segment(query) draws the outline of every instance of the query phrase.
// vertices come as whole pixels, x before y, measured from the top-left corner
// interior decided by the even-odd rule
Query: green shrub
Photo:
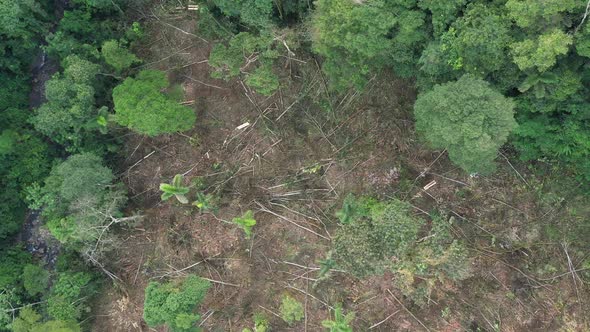
[[[282,298],[280,308],[280,315],[282,319],[290,325],[303,319],[304,315],[304,309],[302,304],[298,301],[286,293]]]
[[[400,255],[414,242],[423,221],[409,216],[410,206],[400,201],[395,200],[382,205],[378,208],[374,208],[362,214],[358,214],[340,229],[336,233],[334,241],[334,260],[344,269],[359,277],[383,273],[389,265],[387,258]],[[372,201],[365,198],[360,201]]]
[[[115,107],[115,121],[121,125],[144,135],[155,136],[166,133],[173,133],[191,129],[196,121],[196,116],[193,110],[178,103],[160,91],[168,87],[169,83],[164,72],[152,70],[143,70],[134,78],[128,78],[121,84],[113,89],[113,100]]]
[[[382,207],[377,200],[369,197],[361,197],[357,198],[352,194],[348,194],[345,198],[343,202],[342,208],[336,212],[336,215],[339,219],[341,223],[345,224],[349,223],[353,220],[365,217],[370,217],[372,212],[373,211]]]
[[[386,202],[374,203],[375,208],[364,214],[358,214],[336,232],[333,244],[334,253],[333,258],[338,266],[358,277],[364,277],[372,275],[380,275],[388,271],[393,272],[396,276],[396,286],[417,304],[424,304],[424,300],[428,298],[438,280],[462,281],[471,275],[470,261],[464,246],[452,237],[450,230],[452,219],[448,222],[437,216],[433,217],[430,228],[422,240],[418,240],[418,235],[425,224],[424,220],[411,216],[410,205],[397,200]],[[372,201],[365,198],[358,201]]]
[[[254,218],[253,213],[251,210],[247,210],[241,217],[237,217],[232,219],[232,222],[236,224],[242,228],[243,229],[247,239],[251,237],[252,232],[252,228],[256,225],[256,221]]]
[[[329,319],[322,321],[322,326],[328,328],[330,332],[354,332],[350,324],[354,319],[355,313],[351,312],[345,315],[343,314],[341,305],[337,305],[334,310],[334,320]]]
[[[279,87],[279,80],[277,75],[273,73],[271,65],[261,65],[248,75],[245,82],[249,87],[253,89],[257,92],[263,95],[267,96],[271,96]]]
[[[194,275],[190,275],[180,281],[164,283],[152,282],[148,285],[145,291],[144,313],[143,318],[150,327],[155,327],[161,325],[165,325],[173,331],[190,331],[194,330],[194,325],[201,317],[194,312],[204,298],[210,286],[209,282]]]

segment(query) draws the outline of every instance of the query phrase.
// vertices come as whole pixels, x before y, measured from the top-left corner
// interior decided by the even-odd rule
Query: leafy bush
[[[279,80],[276,74],[274,74],[270,65],[265,64],[260,66],[247,76],[246,80],[246,84],[257,92],[263,95],[267,96],[271,96],[279,87]]]
[[[304,309],[302,304],[298,301],[286,293],[282,298],[280,308],[280,315],[282,319],[290,325],[304,318]]]
[[[48,286],[49,280],[49,272],[37,265],[27,264],[23,271],[23,282],[25,290],[27,291],[29,295],[34,296],[44,293]]]
[[[197,192],[196,195],[196,199],[192,204],[192,205],[197,207],[201,212],[205,212],[210,211],[216,212],[217,211],[216,202],[217,198],[214,195],[210,194],[205,194],[201,192]]]
[[[373,198],[369,197],[356,197],[352,194],[348,194],[345,198],[343,202],[342,208],[336,212],[336,215],[339,219],[341,223],[346,224],[353,220],[358,219],[363,217],[367,217],[371,216],[372,211],[381,208],[379,202]]]
[[[243,73],[247,76],[244,82],[258,93],[268,96],[272,95],[279,87],[279,81],[278,77],[272,70],[272,63],[279,55],[275,45],[276,41],[274,37],[267,33],[263,33],[256,35],[246,32],[240,32],[229,40],[227,46],[221,43],[214,46],[210,54],[208,63],[213,69],[211,76],[217,78],[222,78],[226,80],[237,76]],[[255,66],[255,62],[259,65],[254,69],[248,69]]]
[[[470,276],[470,265],[466,250],[459,242],[453,239],[450,230],[451,224],[438,217],[433,218],[430,229],[420,242],[417,237],[424,224],[424,220],[412,217],[409,205],[397,200],[379,203],[367,214],[357,215],[336,232],[333,244],[334,252],[333,257],[338,266],[358,277],[382,274],[388,270],[396,274],[396,284],[404,294],[410,297],[418,304],[422,304],[432,291],[436,280],[462,280]],[[371,201],[365,197],[359,201]]]
[[[270,325],[268,321],[264,315],[259,313],[255,313],[253,318],[254,320],[254,330],[252,330],[248,328],[243,329],[242,332],[266,332],[270,331]]]
[[[490,172],[494,167],[494,160],[498,150],[507,140],[510,133],[516,126],[513,114],[514,105],[512,101],[492,89],[486,81],[466,75],[457,81],[435,86],[433,90],[419,95],[414,107],[414,111],[416,119],[416,130],[421,133],[434,148],[447,149],[450,159],[456,164],[468,172]]]
[[[398,256],[413,244],[423,221],[409,216],[409,206],[401,201],[394,200],[374,209],[367,215],[358,215],[336,232],[334,243],[334,258],[338,265],[358,277],[362,277],[370,275],[383,273],[386,269],[390,268],[391,263],[387,260],[391,257]]]
[[[189,331],[193,330],[194,324],[201,318],[194,311],[203,300],[210,286],[209,282],[194,275],[190,275],[181,281],[164,283],[152,282],[148,285],[145,291],[144,319],[150,327],[155,327],[161,325],[167,325],[173,331]]]
[[[121,84],[113,89],[113,100],[115,107],[115,121],[121,125],[142,134],[153,136],[166,133],[171,133],[188,130],[192,128],[196,120],[194,111],[182,105],[163,94],[161,90],[167,88],[169,84],[164,72],[152,70],[143,70],[134,78],[128,78]]]

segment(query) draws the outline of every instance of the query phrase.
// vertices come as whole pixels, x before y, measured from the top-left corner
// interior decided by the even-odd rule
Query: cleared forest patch
[[[152,44],[144,46],[145,67],[167,71],[172,81],[182,87],[184,103],[196,109],[198,125],[191,131],[151,138],[130,134],[125,142],[125,160],[120,176],[128,186],[132,207],[145,215],[142,221],[123,230],[123,241],[109,267],[121,280],[99,300],[99,312],[94,331],[148,330],[141,319],[144,289],[150,280],[163,280],[193,273],[214,282],[200,310],[202,327],[209,331],[238,331],[251,326],[254,314],[264,314],[275,331],[317,331],[338,302],[357,314],[353,324],[360,331],[465,331],[555,331],[583,331],[588,293],[575,271],[585,268],[568,264],[569,254],[566,242],[547,239],[545,227],[568,215],[559,202],[544,202],[538,194],[543,191],[543,180],[505,158],[494,175],[472,177],[451,164],[444,151],[429,151],[414,133],[411,108],[416,95],[412,83],[383,74],[372,79],[365,91],[333,96],[328,91],[315,58],[299,52],[294,59],[286,57],[281,64],[281,89],[270,97],[259,96],[238,79],[227,81],[212,79],[206,60],[212,44],[196,37],[195,18],[158,16],[151,21]],[[340,227],[334,214],[348,193],[371,196],[384,200],[394,197],[411,203],[415,215],[427,220],[438,213],[453,221],[453,235],[466,244],[472,258],[472,277],[460,283],[438,282],[426,305],[421,307],[404,297],[392,282],[392,273],[360,280],[336,268],[327,275],[320,275],[321,261],[327,259],[335,231]],[[205,211],[173,201],[160,201],[159,183],[169,183],[176,174],[184,174],[184,184],[191,187],[190,201],[197,199],[196,192],[211,197],[211,210]],[[280,316],[279,307],[286,294],[304,305],[304,319],[290,326]],[[245,238],[242,230],[229,221],[251,209],[257,222],[250,239]]]

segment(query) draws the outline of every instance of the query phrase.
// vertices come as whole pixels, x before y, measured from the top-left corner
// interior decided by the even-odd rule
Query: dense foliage
[[[389,271],[395,273],[397,284],[401,291],[419,304],[423,304],[433,290],[436,280],[448,280],[455,281],[462,280],[470,276],[470,266],[466,251],[462,244],[452,237],[450,230],[452,219],[448,222],[439,217],[433,219],[426,235],[419,241],[418,234],[424,231],[425,221],[411,215],[409,205],[398,200],[378,203],[371,199],[363,198],[353,205],[350,201],[344,205],[354,206],[355,213],[348,212],[352,217],[337,232],[334,241],[334,259],[338,266],[358,277],[366,277],[372,275],[379,275]]]
[[[588,23],[582,21],[586,7],[583,1],[549,1],[517,0],[486,2],[464,0],[442,1],[380,1],[319,0],[312,16],[311,32],[314,50],[324,57],[323,69],[332,87],[340,91],[350,87],[361,87],[382,68],[389,68],[399,77],[416,77],[419,88],[426,94],[436,84],[455,81],[468,73],[489,82],[491,88],[515,99],[515,114],[519,126],[509,140],[518,150],[523,160],[542,159],[546,161],[565,162],[569,169],[586,178],[590,178],[588,161],[590,157],[588,111],[588,61],[590,38]],[[488,157],[451,156],[461,167],[474,171],[473,162],[480,158],[478,169],[492,169],[491,151],[496,149],[506,141],[505,137],[514,127],[512,121],[505,120],[495,123],[500,135],[492,138],[487,148],[479,144],[478,149],[488,151]],[[458,130],[450,140],[459,141],[465,138],[465,132]],[[475,122],[479,119],[466,117],[460,121]],[[424,109],[417,117],[425,118],[427,113]],[[437,148],[447,147],[443,143],[438,144]]]
[[[116,114],[115,118],[116,122],[142,134],[153,136],[165,133],[172,133],[192,129],[196,119],[194,111],[178,103],[160,91],[170,86],[164,72],[152,70],[143,70],[134,78],[128,78],[113,90],[113,99]]]
[[[136,40],[134,33],[127,33],[122,13],[129,1],[67,1],[63,3],[44,0],[22,0],[18,1],[0,1],[0,158],[0,184],[3,188],[0,206],[0,311],[0,331],[81,331],[78,320],[87,320],[90,300],[94,292],[87,277],[81,277],[90,267],[75,263],[78,254],[69,255],[70,249],[80,250],[96,258],[104,245],[97,245],[104,217],[99,215],[108,210],[116,217],[125,201],[124,191],[112,183],[112,171],[104,165],[116,148],[116,142],[101,121],[107,118],[111,102],[109,93],[115,79],[103,74],[112,68],[104,65],[99,51],[103,43],[107,44],[104,56],[107,63],[125,63],[121,55],[132,58],[124,49],[128,42],[121,42],[116,50],[109,52],[109,41],[125,36],[128,41]],[[45,224],[65,245],[57,262],[68,256],[67,269],[35,259],[14,242],[14,236],[25,219],[27,198],[33,209],[48,207],[42,213]],[[72,158],[66,158],[69,153],[80,153]],[[30,219],[35,219],[38,212],[32,212]],[[33,308],[27,303],[37,303]]]
[[[173,331],[194,331],[196,322],[200,321],[200,317],[195,311],[204,298],[210,286],[209,282],[194,275],[190,275],[180,281],[164,283],[152,282],[148,285],[145,291],[144,319],[149,326],[154,327],[161,325],[166,325]]]

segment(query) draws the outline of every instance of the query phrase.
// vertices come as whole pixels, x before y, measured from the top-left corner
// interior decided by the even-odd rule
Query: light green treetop
[[[506,142],[509,134],[516,126],[513,114],[514,105],[512,101],[493,89],[485,81],[466,75],[457,81],[435,86],[431,91],[419,95],[414,107],[414,111],[416,119],[416,128],[434,148],[447,149],[450,159],[460,167],[469,172],[484,172],[492,170],[498,149]]]
[[[193,110],[177,103],[161,91],[170,85],[164,72],[153,70],[143,70],[134,78],[128,78],[113,90],[113,99],[115,106],[115,121],[121,125],[125,126],[139,133],[151,136],[188,130],[192,128],[196,120],[196,116]]]

